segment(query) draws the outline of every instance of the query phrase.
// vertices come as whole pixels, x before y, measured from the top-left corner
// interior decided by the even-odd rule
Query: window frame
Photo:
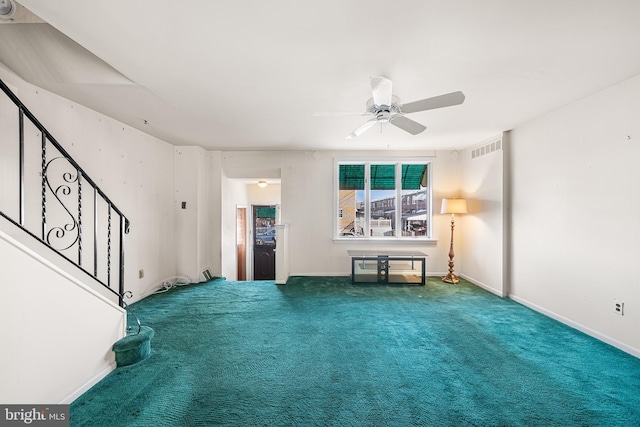
[[[391,158],[359,159],[346,159],[334,158],[333,209],[332,219],[333,231],[333,240],[337,242],[399,242],[403,243],[414,242],[424,243],[434,241],[432,232],[433,222],[433,169],[434,159],[430,157],[413,157],[409,158],[399,157]],[[393,164],[395,168],[395,191],[396,205],[395,224],[396,236],[340,236],[338,228],[338,216],[340,196],[340,165],[364,165],[364,177],[365,181],[364,196],[364,214],[366,230],[370,230],[371,212],[372,208],[371,201],[370,174],[371,170],[370,166],[378,164]],[[427,225],[426,236],[402,236],[401,230],[402,220],[402,165],[413,164],[427,165],[427,185],[426,189],[427,211]]]

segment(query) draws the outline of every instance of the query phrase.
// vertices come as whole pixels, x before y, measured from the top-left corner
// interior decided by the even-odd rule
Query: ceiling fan
[[[316,116],[334,116],[353,115],[372,116],[370,119],[349,135],[347,139],[355,138],[377,123],[389,123],[413,135],[417,135],[425,130],[426,126],[406,117],[405,114],[463,104],[465,97],[460,91],[429,98],[404,104],[400,104],[400,99],[392,93],[392,81],[384,76],[370,77],[372,96],[366,103],[366,113],[315,113]]]

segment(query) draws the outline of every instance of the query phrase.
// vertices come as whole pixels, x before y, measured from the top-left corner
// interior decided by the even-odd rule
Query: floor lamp
[[[460,280],[454,273],[454,228],[455,224],[454,219],[455,214],[460,214],[467,213],[467,203],[465,199],[443,199],[442,201],[441,214],[451,214],[451,236],[449,254],[449,260],[448,264],[449,270],[447,275],[441,280],[448,283],[457,284]]]

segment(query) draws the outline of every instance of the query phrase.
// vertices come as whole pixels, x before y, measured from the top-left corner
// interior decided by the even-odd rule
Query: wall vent
[[[471,158],[473,159],[492,153],[496,151],[502,150],[502,140],[501,138],[488,143],[484,143],[481,145],[471,149]]]
[[[206,268],[202,270],[200,274],[204,281],[209,281],[213,279],[214,278],[212,274],[211,273],[209,268]]]

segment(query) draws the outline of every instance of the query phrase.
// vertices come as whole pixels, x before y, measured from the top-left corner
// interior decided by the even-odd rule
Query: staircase
[[[0,311],[0,324],[4,351],[0,352],[0,377],[5,387],[0,387],[0,401],[6,404],[41,403],[46,404],[69,403],[117,367],[112,345],[126,336],[125,285],[125,236],[129,230],[129,221],[121,211],[8,87],[4,81],[0,80],[0,262],[3,281],[0,292],[3,307]]]
[[[0,215],[59,255],[61,259],[74,265],[118,298],[119,304],[123,306],[124,285],[125,235],[129,230],[129,221],[117,207],[7,86],[1,79],[0,88],[6,98],[1,100],[2,112],[2,138],[0,142],[0,177],[2,184],[0,195]]]

